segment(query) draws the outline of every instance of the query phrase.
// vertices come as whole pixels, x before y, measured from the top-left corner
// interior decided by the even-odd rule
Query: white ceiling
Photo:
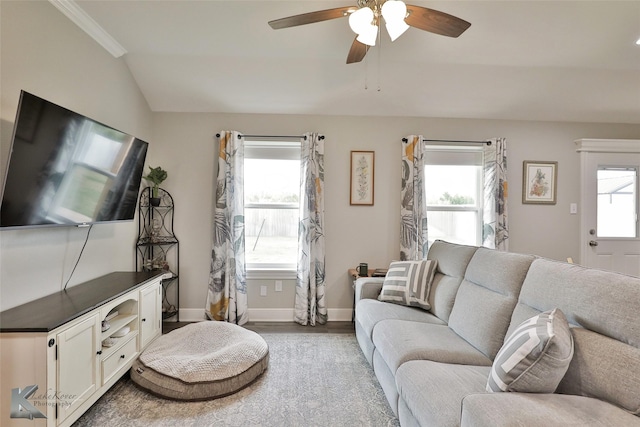
[[[412,0],[408,3],[443,11],[473,23],[457,40],[412,28],[392,44],[383,29],[381,46],[373,48],[362,63],[346,65],[346,56],[354,37],[346,18],[273,31],[266,22],[280,17],[353,4],[356,0],[294,1],[189,1],[115,1],[79,0],[75,2],[127,51],[123,57],[153,111],[398,116],[640,123],[640,46],[634,43],[640,38],[640,1],[434,1]]]

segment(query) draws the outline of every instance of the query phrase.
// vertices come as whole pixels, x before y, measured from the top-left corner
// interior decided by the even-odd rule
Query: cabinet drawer
[[[129,341],[117,350],[102,362],[102,383],[104,384],[108,382],[112,377],[115,374],[122,368],[126,366],[130,366],[130,363],[137,354],[137,342],[136,337],[132,337]]]

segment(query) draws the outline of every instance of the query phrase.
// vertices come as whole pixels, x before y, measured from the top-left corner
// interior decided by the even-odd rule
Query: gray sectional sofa
[[[359,345],[374,371],[393,410],[403,426],[589,426],[640,426],[640,278],[592,269],[533,256],[436,241],[431,245],[427,258],[438,262],[428,298],[431,308],[427,310],[377,300],[385,279],[361,278],[356,281],[356,303],[355,328]],[[572,338],[572,357],[554,393],[490,392],[486,387],[492,364],[507,337],[526,319],[556,308],[560,309],[566,318]]]

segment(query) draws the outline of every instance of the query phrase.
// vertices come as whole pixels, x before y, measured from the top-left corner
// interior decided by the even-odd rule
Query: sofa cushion
[[[449,321],[449,326],[459,335],[485,354],[488,358],[493,359],[503,343],[521,287],[534,256],[504,252],[483,248],[479,248],[475,253],[466,270],[465,277],[458,291]]]
[[[378,299],[382,301],[403,305],[422,308],[428,311],[431,307],[428,300],[429,292],[436,268],[437,264],[437,260],[420,260],[416,261],[397,261],[391,263],[383,283],[382,289]]]
[[[444,322],[429,312],[418,308],[402,306],[379,301],[376,299],[364,299],[357,302],[356,307],[355,325],[356,335],[359,344],[367,360],[372,364],[373,351],[375,347],[372,340],[374,328],[379,321],[390,319],[399,319],[425,323],[430,323],[442,325]]]
[[[572,328],[575,350],[568,371],[558,387],[558,393],[582,395],[601,399],[619,406],[636,415],[640,415],[640,349],[620,342],[583,328]],[[640,418],[638,422],[640,427]]]
[[[359,323],[370,339],[372,338],[375,325],[382,320],[393,319],[436,324],[441,325],[445,323],[430,313],[421,309],[391,304],[371,299],[364,299],[357,302],[356,307],[356,323]]]
[[[533,262],[522,287],[521,294],[510,327],[514,328],[525,319],[530,317],[531,309],[541,312],[557,307],[561,309],[570,323],[586,328],[631,345],[640,349],[640,324],[637,320],[638,304],[640,300],[640,277],[629,276],[608,271],[587,268],[577,265],[540,258]]]
[[[447,276],[463,278],[470,260],[478,249],[478,246],[470,246],[451,243],[441,240],[436,240],[430,245],[427,257],[427,259],[431,259],[438,260],[438,272]]]
[[[398,406],[405,406],[415,420],[405,420],[404,411],[399,410],[400,421],[401,425],[413,425],[447,427],[459,426],[462,403],[465,396],[475,393],[487,393],[484,389],[490,368],[486,366],[479,366],[450,364],[427,361],[411,361],[402,365],[396,372],[396,382],[401,402]]]
[[[442,362],[486,366],[491,366],[491,360],[459,336],[446,325],[438,325],[425,323],[396,320],[385,320],[378,323],[373,332],[373,344],[393,374],[403,363],[412,360],[428,360]]]
[[[532,263],[522,288],[518,303],[513,313],[510,330],[531,315],[557,307],[562,310],[570,324],[581,326],[572,328],[574,343],[574,354],[567,373],[558,388],[558,392],[599,398],[622,407],[635,414],[640,414],[640,323],[638,319],[638,302],[640,298],[640,278],[611,272],[588,268],[577,265],[540,258]]]
[[[609,403],[593,398],[556,394],[514,393],[491,393],[489,394],[471,394],[465,397],[462,403],[461,427],[503,427],[526,426],[640,426],[640,419]]]
[[[429,296],[430,310],[434,315],[446,322],[448,322],[457,292],[466,271],[469,262],[479,247],[460,245],[451,243],[440,240],[437,240],[430,245],[427,259],[437,260],[438,264]]]
[[[567,371],[573,352],[573,338],[566,319],[561,310],[555,309],[537,315],[522,323],[507,339],[494,360],[487,384],[487,392],[511,391],[533,393],[553,393]]]

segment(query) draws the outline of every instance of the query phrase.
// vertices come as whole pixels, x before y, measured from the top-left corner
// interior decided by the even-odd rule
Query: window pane
[[[465,206],[476,206],[478,195],[478,179],[480,167],[469,165],[427,165],[425,168],[425,188],[427,205],[434,206],[444,206],[448,205]]]
[[[245,260],[247,264],[261,263],[290,264],[295,265],[297,261],[297,255],[298,209],[277,209],[245,208]]]
[[[481,167],[476,161],[475,152],[442,152],[438,154],[447,154],[448,158],[438,158],[431,156],[432,161],[438,160],[437,164],[425,164],[425,194],[427,206],[428,232],[429,242],[439,239],[462,244],[477,245],[481,243],[480,229],[481,225]]]
[[[477,245],[477,232],[478,214],[474,211],[453,212],[449,211],[427,211],[428,229],[428,239],[430,244],[437,239],[445,240],[450,242],[469,245]]]
[[[609,169],[598,169],[597,178],[598,197],[597,202],[597,237],[637,237],[637,208],[636,204],[637,198],[637,170]]]
[[[249,159],[245,159],[244,181],[245,187],[245,204],[250,203],[298,203],[299,199],[299,192],[300,160]]]

